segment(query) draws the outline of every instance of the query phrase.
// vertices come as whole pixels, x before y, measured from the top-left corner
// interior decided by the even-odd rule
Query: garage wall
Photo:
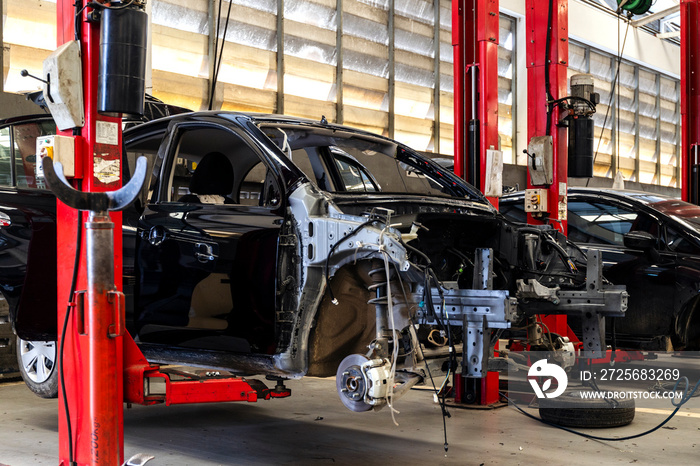
[[[217,13],[217,0],[152,0],[148,2],[151,15],[152,71],[148,81],[152,94],[167,102],[195,109],[207,108],[281,113],[339,122],[393,137],[421,151],[449,156],[453,154],[453,96],[450,0],[244,0],[222,1],[222,11]],[[677,87],[680,62],[678,46],[633,28],[629,33],[622,64],[622,97],[600,107],[596,120],[601,150],[596,158],[596,175],[610,178],[620,169],[629,181],[677,187],[679,126]],[[501,14],[499,37],[499,137],[506,163],[526,164],[522,149],[527,146],[527,83],[524,24],[525,0],[500,0]],[[55,0],[3,0],[3,81],[5,90],[16,93],[38,89],[38,82],[18,76],[21,68],[40,75],[42,61],[55,47]],[[609,96],[616,45],[625,28],[618,29],[617,19],[579,0],[569,0],[572,71],[595,72],[595,65],[608,61],[606,70],[598,69],[602,97]],[[33,106],[17,98],[2,106],[4,114],[35,112]],[[217,87],[212,94],[211,78],[222,44]],[[608,107],[614,116],[621,110],[621,126],[603,116]],[[578,48],[584,50],[581,60],[575,60]]]

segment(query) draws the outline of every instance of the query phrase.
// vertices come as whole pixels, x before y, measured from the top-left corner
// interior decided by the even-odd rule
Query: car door
[[[675,255],[665,249],[661,240],[663,232],[661,221],[656,215],[637,206],[616,198],[597,195],[569,194],[568,237],[584,249],[596,249],[602,252],[605,277],[615,284],[625,285],[630,296],[628,310],[625,317],[616,321],[616,329],[624,343],[625,339],[633,338],[637,344],[657,336],[668,334],[673,306],[675,277]],[[645,231],[657,238],[656,253],[629,248],[624,245],[624,235],[631,231]]]
[[[242,130],[208,123],[173,124],[159,152],[160,174],[158,184],[139,221],[138,268],[139,293],[135,313],[136,327],[140,341],[237,352],[257,351],[268,352],[274,347],[275,286],[278,237],[283,220],[279,183],[267,162],[248,141]]]

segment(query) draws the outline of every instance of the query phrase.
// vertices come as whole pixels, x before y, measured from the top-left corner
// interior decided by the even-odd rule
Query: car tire
[[[58,379],[56,341],[28,341],[17,337],[17,359],[21,375],[24,381],[31,391],[43,398],[56,398],[58,395]]]
[[[635,403],[633,399],[617,399],[613,401],[609,399],[594,399],[581,397],[579,390],[567,392],[556,398],[539,399],[539,412],[542,419],[553,424],[567,427],[590,428],[604,428],[624,426],[632,422],[635,415]]]

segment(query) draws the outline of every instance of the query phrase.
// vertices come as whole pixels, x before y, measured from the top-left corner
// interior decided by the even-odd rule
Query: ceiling
[[[661,39],[668,39],[678,43],[680,34],[680,0],[655,0],[648,12],[642,15],[636,15],[632,16],[630,24],[631,26],[644,28]],[[616,0],[581,0],[585,3],[591,4],[615,14],[618,7]]]

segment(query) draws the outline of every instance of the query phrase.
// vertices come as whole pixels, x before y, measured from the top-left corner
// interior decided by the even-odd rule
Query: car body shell
[[[567,271],[564,238],[555,231],[518,225],[501,216],[480,193],[448,171],[398,142],[356,129],[298,118],[215,111],[176,115],[135,126],[124,131],[123,178],[128,181],[138,156],[148,157],[148,180],[139,198],[123,214],[123,288],[127,298],[127,328],[150,361],[225,368],[234,372],[292,378],[307,374],[331,376],[347,354],[386,351],[386,335],[408,327],[422,297],[412,294],[432,280],[416,262],[432,264],[436,280],[464,288],[473,287],[475,250],[484,249],[495,252],[493,287],[507,300],[516,293],[516,280],[533,278],[548,286],[582,286],[581,270]],[[13,186],[0,201],[0,213],[11,216],[11,225],[0,229],[7,265],[0,268],[0,287],[7,296],[16,333],[26,340],[50,340],[56,338],[55,246],[55,197],[45,189],[32,189],[29,194]],[[192,187],[196,172],[213,153],[222,153],[233,166],[231,191],[196,193]],[[360,160],[363,156],[386,163],[378,172],[369,171]],[[416,351],[402,355],[408,368],[415,365]],[[393,310],[376,294],[383,292],[396,300]],[[200,195],[220,197],[221,203],[203,202]],[[213,180],[225,177],[220,169],[207,175]],[[407,349],[411,347],[411,331],[406,331]],[[31,273],[46,274],[36,281]]]

